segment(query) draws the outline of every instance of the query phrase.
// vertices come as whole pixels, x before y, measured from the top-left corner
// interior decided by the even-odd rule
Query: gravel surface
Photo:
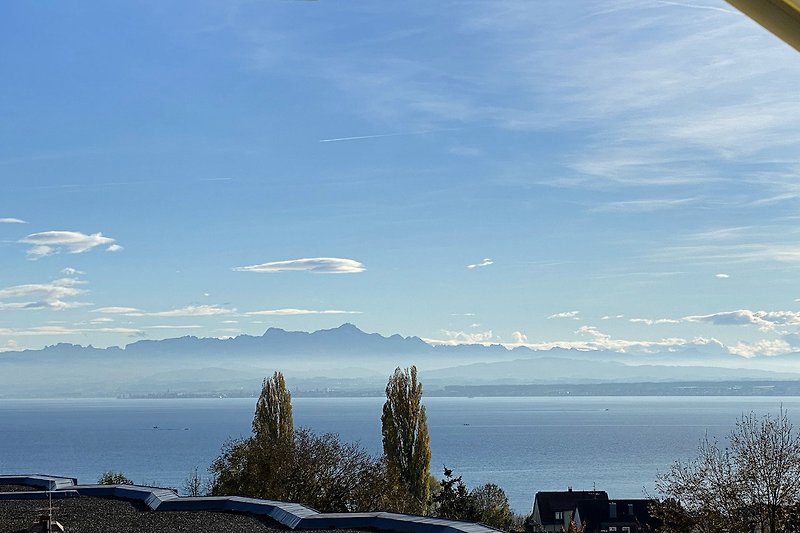
[[[122,500],[85,497],[53,500],[54,518],[64,526],[67,533],[270,533],[286,533],[287,528],[267,518],[263,519],[246,514],[206,511],[167,511],[153,512],[142,503]],[[40,509],[47,508],[47,500],[20,500],[0,501],[0,533],[24,533],[38,518]],[[356,531],[336,530],[337,533],[357,533]]]
[[[26,492],[41,491],[44,490],[38,487],[21,485],[4,485],[0,484],[0,492]]]

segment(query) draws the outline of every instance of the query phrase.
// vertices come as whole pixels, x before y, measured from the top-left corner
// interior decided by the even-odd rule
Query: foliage
[[[383,446],[390,477],[397,479],[402,489],[408,493],[405,511],[425,515],[430,497],[429,472],[431,454],[425,408],[422,404],[422,385],[417,382],[417,368],[413,366],[403,371],[398,367],[390,378],[386,388],[386,401],[383,407],[382,422],[382,432]]]
[[[284,377],[281,372],[276,371],[271,378],[263,380],[261,393],[257,402],[252,427],[255,439],[260,442],[287,446],[291,444],[294,429],[293,425],[291,395],[286,387]]]
[[[742,416],[728,437],[729,446],[724,448],[717,441],[706,436],[700,443],[698,457],[692,461],[674,463],[670,471],[659,476],[656,487],[665,497],[653,505],[651,512],[665,523],[661,530],[665,532],[760,531],[764,533],[781,533],[795,530],[791,523],[797,520],[795,510],[800,500],[800,437],[794,433],[792,425],[782,408],[777,418],[769,415],[758,417],[753,413]]]
[[[510,529],[514,520],[514,516],[510,508],[507,496],[501,487],[495,484],[489,483],[473,489],[470,494],[474,501],[479,514],[479,521],[487,525],[500,529],[506,530]]]
[[[432,502],[434,515],[444,518],[456,520],[477,521],[480,519],[480,513],[476,503],[475,499],[464,484],[461,476],[453,477],[453,471],[444,466],[444,477],[440,482],[440,489]]]
[[[210,469],[214,476],[210,492],[215,495],[240,495],[268,499],[299,502],[324,512],[400,510],[408,497],[394,488],[400,485],[390,474],[385,459],[371,455],[356,443],[343,443],[335,433],[318,435],[307,429],[293,430],[291,400],[281,374],[277,372],[264,382],[253,420],[253,435],[249,438],[227,441]]]
[[[578,528],[573,518],[569,524],[567,530],[563,530],[563,527],[562,530],[566,533],[584,533],[585,531],[586,526],[585,524]]]
[[[133,481],[126,477],[122,472],[107,471],[102,473],[97,482],[98,484],[107,485],[132,485]]]
[[[389,506],[388,498],[392,495],[384,490],[387,485],[385,462],[381,459],[373,457],[357,443],[342,443],[337,434],[329,433],[318,435],[306,429],[296,431],[290,470],[285,482],[289,491],[287,500],[301,502],[323,512],[340,512],[378,510],[383,510]]]
[[[461,476],[453,477],[453,471],[444,466],[444,477],[439,484],[439,490],[432,499],[432,513],[439,517],[457,520],[477,521],[499,529],[509,530],[515,518],[510,509],[506,494],[499,486],[489,483],[469,491],[463,482]]]

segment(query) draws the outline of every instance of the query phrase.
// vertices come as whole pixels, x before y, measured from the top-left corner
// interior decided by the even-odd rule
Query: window
[[[630,533],[630,527],[626,526],[623,526],[622,529],[622,533]]]
[[[610,526],[608,530],[610,531],[608,532],[615,532],[617,531],[617,527],[615,526]]]
[[[563,511],[555,511],[555,519],[558,520],[563,520]]]

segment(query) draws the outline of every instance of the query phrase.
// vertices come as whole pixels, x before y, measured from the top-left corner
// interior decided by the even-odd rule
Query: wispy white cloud
[[[445,338],[441,339],[423,338],[425,342],[435,345],[488,344],[501,344],[507,348],[514,348],[520,346],[524,346],[534,350],[549,350],[557,348],[584,351],[610,351],[622,353],[641,354],[649,354],[666,351],[672,351],[695,346],[701,348],[705,351],[718,352],[724,354],[731,353],[722,342],[713,338],[697,337],[690,339],[671,337],[653,340],[615,338],[594,326],[584,325],[574,333],[586,339],[530,342],[525,334],[518,331],[512,334],[513,342],[509,343],[502,343],[499,338],[490,331],[475,333],[459,331],[441,330]]]
[[[494,264],[494,261],[490,258],[485,258],[479,263],[466,265],[468,269],[472,269],[476,268],[485,267]]]
[[[522,345],[528,343],[528,337],[523,333],[519,331],[515,331],[512,333],[512,337],[514,341],[513,343],[516,344]]]
[[[0,328],[0,337],[18,337],[53,336],[58,337],[63,335],[98,334],[134,334],[141,333],[140,329],[121,327],[103,327],[97,328],[75,327],[52,325],[20,329]]]
[[[547,319],[570,319],[579,320],[579,311],[564,311],[566,312],[561,312],[553,314],[548,316]]]
[[[794,350],[789,343],[782,339],[778,339],[768,340],[764,339],[751,343],[739,342],[734,345],[729,347],[730,352],[737,355],[748,358],[758,356],[773,356],[791,352]]]
[[[308,315],[329,315],[352,314],[361,314],[361,311],[331,310],[314,310],[290,308],[285,308],[281,309],[263,310],[247,312],[246,315],[253,316],[285,316]]]
[[[295,271],[304,271],[313,273],[332,274],[338,274],[359,273],[365,271],[365,266],[361,263],[352,259],[338,258],[308,258],[271,262],[260,264],[233,268],[234,271],[255,272],[261,273]]]
[[[189,305],[184,307],[163,311],[149,312],[133,307],[115,306],[98,308],[91,311],[94,312],[108,314],[122,315],[130,317],[200,317],[207,316],[228,315],[238,312],[233,308],[228,308],[216,305]]]
[[[637,213],[663,210],[687,206],[698,202],[698,198],[687,198],[669,199],[657,198],[655,199],[648,199],[621,201],[611,202],[592,208],[591,211],[598,212],[614,212]]]
[[[0,218],[0,224],[27,224],[27,222],[23,220],[16,218]]]
[[[27,252],[28,257],[33,260],[66,251],[67,253],[76,254],[83,253],[99,246],[106,246],[107,251],[118,251],[123,248],[115,244],[115,239],[103,236],[101,232],[89,235],[78,232],[68,231],[48,231],[46,232],[34,233],[20,239],[20,243],[32,245]]]
[[[450,345],[473,344],[489,344],[494,339],[494,335],[491,330],[480,332],[470,332],[447,330],[440,330],[446,339],[433,339],[425,338],[424,341],[434,345]]]
[[[716,278],[721,279],[726,279],[730,278],[730,275],[725,273],[719,273],[715,275]]]
[[[669,1],[665,0],[654,0],[660,4],[669,6],[682,7],[694,9],[700,9],[716,11],[726,13],[733,15],[739,15],[736,11],[715,6],[710,5],[696,4]]]
[[[127,313],[131,316],[171,317],[190,317],[207,316],[228,315],[236,312],[236,309],[222,307],[215,305],[190,305],[181,308],[164,311],[144,313],[145,312],[135,313]]]
[[[778,326],[795,326],[800,325],[800,312],[788,311],[754,311],[743,309],[740,310],[721,312],[705,315],[695,315],[684,317],[684,320],[690,322],[702,322],[722,326],[735,325],[739,326],[744,325],[752,325],[757,327],[763,331],[769,331],[773,330]]]
[[[143,313],[140,309],[132,307],[112,306],[108,307],[103,307],[91,310],[91,312],[95,312],[109,314],[126,314]]]
[[[17,301],[0,301],[0,310],[45,309],[61,310],[91,305],[87,303],[75,301],[70,299],[88,292],[79,286],[86,283],[76,278],[66,277],[45,283],[16,285],[0,289],[0,300],[19,300]]]
[[[657,319],[635,318],[631,318],[628,322],[635,323],[641,323],[650,326],[654,325],[669,324],[676,324],[681,323],[681,320],[666,318]]]
[[[652,259],[660,261],[666,260],[687,262],[697,264],[744,263],[766,262],[787,263],[800,263],[800,245],[792,243],[764,243],[742,242],[725,245],[708,244],[696,245],[681,245],[666,247],[652,254]]]
[[[203,326],[190,324],[191,325],[159,325],[147,326],[143,329],[169,330],[197,329],[203,328]]]

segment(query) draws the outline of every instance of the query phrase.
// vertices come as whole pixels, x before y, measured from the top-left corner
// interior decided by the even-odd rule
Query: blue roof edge
[[[116,498],[141,501],[154,511],[219,511],[240,512],[266,516],[291,529],[366,529],[416,532],[423,533],[494,533],[500,530],[479,523],[465,522],[429,517],[382,512],[360,513],[322,513],[301,504],[234,496],[212,497],[181,497],[172,489],[132,485],[79,485],[76,478],[42,475],[0,475],[0,485],[22,485],[42,488],[57,497],[81,496],[107,498]],[[48,492],[34,492],[0,493],[0,500],[47,498]]]

